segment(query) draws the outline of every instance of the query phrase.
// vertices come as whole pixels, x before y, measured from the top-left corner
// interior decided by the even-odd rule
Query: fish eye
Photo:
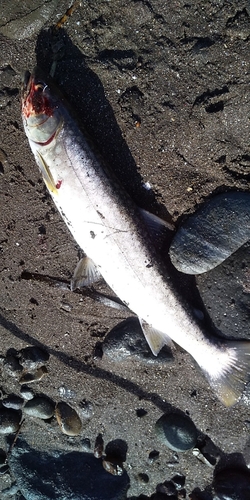
[[[37,82],[35,86],[36,91],[43,92],[47,87],[47,85],[42,82]]]

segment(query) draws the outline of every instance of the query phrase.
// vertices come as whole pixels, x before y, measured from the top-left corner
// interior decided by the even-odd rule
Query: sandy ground
[[[32,9],[28,4],[2,3],[0,98],[1,102],[0,186],[1,190],[1,299],[0,354],[5,355],[10,348],[18,350],[29,345],[43,346],[50,354],[47,376],[33,384],[33,390],[50,396],[55,402],[63,400],[79,409],[83,400],[91,402],[94,411],[84,422],[82,435],[74,439],[63,436],[56,424],[30,418],[25,420],[21,433],[32,448],[44,450],[80,448],[82,438],[89,438],[93,452],[96,436],[101,432],[105,445],[119,439],[127,445],[125,466],[130,482],[127,498],[154,494],[157,485],[179,472],[186,477],[185,488],[189,494],[196,488],[203,490],[212,483],[213,469],[198,460],[190,451],[176,455],[157,439],[154,430],[155,421],[170,407],[188,414],[202,435],[209,438],[220,455],[249,463],[249,408],[245,401],[228,410],[218,401],[188,353],[177,348],[171,362],[146,364],[134,356],[118,362],[106,355],[98,355],[106,334],[129,315],[97,303],[91,298],[50,286],[47,282],[21,278],[24,271],[68,281],[78,260],[78,248],[53,205],[36,166],[21,124],[19,91],[22,73],[37,63],[47,71],[51,65],[53,49],[58,59],[55,77],[98,148],[136,202],[141,206],[178,224],[182,216],[194,212],[199,204],[213,194],[233,189],[249,191],[250,163],[249,138],[249,42],[250,12],[246,1],[222,2],[147,1],[93,0],[78,8],[59,33],[56,46],[47,29],[59,19],[69,6],[67,2],[48,2],[46,14],[42,18],[40,1],[32,2]],[[237,307],[238,281],[231,264],[222,274],[205,276],[198,281],[209,313],[223,335],[249,337],[249,289],[245,283],[245,308]],[[19,394],[20,386],[16,379],[3,373],[1,384],[3,392]],[[196,293],[193,280],[178,277],[178,287],[195,302]],[[245,246],[244,252],[233,257],[240,273],[242,258],[249,265],[249,248]],[[5,473],[0,479],[1,489],[9,487],[14,478]],[[152,463],[148,460],[149,452],[159,450],[159,457]],[[151,184],[152,191],[144,190],[142,182]],[[231,282],[230,295],[226,300],[223,288],[227,290]],[[103,283],[98,290],[111,293]],[[142,481],[140,473],[147,474],[148,482]],[[138,408],[146,411],[143,417],[138,416]]]

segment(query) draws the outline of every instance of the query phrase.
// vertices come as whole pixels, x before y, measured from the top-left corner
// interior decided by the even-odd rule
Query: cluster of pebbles
[[[46,420],[50,419],[55,416],[62,432],[67,435],[71,436],[75,436],[79,435],[82,429],[82,422],[76,410],[64,402],[60,402],[56,403],[46,396],[36,393],[26,384],[41,380],[48,371],[46,365],[49,359],[49,354],[44,350],[35,346],[30,346],[19,351],[11,350],[7,352],[5,357],[1,356],[1,362],[3,374],[9,375],[17,379],[20,385],[19,394],[5,395],[3,390],[0,405],[0,434],[10,434],[18,431],[26,415]]]

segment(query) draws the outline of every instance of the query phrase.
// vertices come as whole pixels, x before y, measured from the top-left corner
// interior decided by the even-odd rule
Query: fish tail
[[[225,341],[220,347],[216,354],[210,362],[210,366],[206,366],[202,363],[200,365],[206,376],[212,388],[221,402],[226,406],[229,407],[235,404],[241,397],[246,384],[249,380],[250,372],[250,341]]]

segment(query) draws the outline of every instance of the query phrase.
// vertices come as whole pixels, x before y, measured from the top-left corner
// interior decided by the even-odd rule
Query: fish
[[[220,339],[206,330],[201,321],[196,318],[191,306],[179,295],[170,278],[163,258],[159,256],[151,234],[157,235],[166,228],[166,223],[156,216],[138,207],[119,183],[112,172],[95,152],[91,142],[85,133],[80,129],[65,100],[54,86],[53,82],[42,74],[38,67],[31,74],[28,70],[24,76],[21,94],[21,105],[24,130],[44,181],[58,210],[78,245],[85,253],[74,274],[72,281],[72,289],[78,286],[88,286],[96,281],[101,276],[124,304],[138,317],[145,337],[154,355],[157,355],[163,346],[177,344],[189,353],[199,366],[207,379],[212,389],[223,404],[229,407],[236,403],[240,398],[247,382],[250,364],[250,342],[246,340],[239,341]]]

